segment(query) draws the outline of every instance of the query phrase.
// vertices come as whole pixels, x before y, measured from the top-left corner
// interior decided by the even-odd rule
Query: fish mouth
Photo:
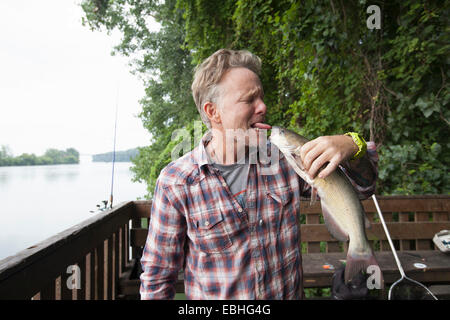
[[[273,126],[271,130],[271,134],[269,137],[269,141],[278,147],[282,152],[286,152],[291,153],[295,147],[290,145],[286,139],[285,134],[285,130],[282,128],[277,126]]]
[[[281,128],[277,126],[273,126],[271,130],[271,134],[269,137],[269,141],[275,145],[279,148],[281,148],[283,145],[283,140],[282,133],[283,135],[282,128]]]

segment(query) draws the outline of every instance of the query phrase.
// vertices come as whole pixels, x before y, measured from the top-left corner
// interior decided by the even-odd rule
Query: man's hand
[[[325,165],[324,169],[319,174],[319,178],[324,178],[333,172],[338,166],[342,162],[352,157],[358,151],[358,147],[350,136],[340,135],[335,135],[333,136],[322,136],[310,141],[303,145],[300,151],[300,155],[305,169],[311,178],[315,178],[320,168]]]

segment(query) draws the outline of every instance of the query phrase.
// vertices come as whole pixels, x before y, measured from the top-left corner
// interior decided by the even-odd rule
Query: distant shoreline
[[[17,166],[26,166],[45,165],[68,164],[78,164],[80,161],[80,155],[78,151],[73,148],[69,148],[65,150],[49,149],[41,156],[37,156],[34,154],[24,153],[16,157],[12,156],[10,152],[8,147],[2,146],[0,153],[0,167]]]
[[[97,162],[109,163],[113,162],[113,152],[102,153],[100,154],[89,155],[89,161],[85,159],[87,155],[81,155],[77,150],[70,148],[64,151],[54,149],[50,149],[42,156],[37,156],[34,154],[29,154],[25,153],[16,157],[12,156],[5,146],[0,151],[0,167],[25,166],[59,165],[62,164],[77,164],[89,162]],[[138,148],[134,148],[123,151],[116,151],[114,162],[131,162],[139,153]]]
[[[80,164],[80,162],[74,162],[72,163],[50,163],[44,164],[40,163],[32,164],[18,164],[4,165],[0,165],[0,167],[23,167],[40,166],[44,166],[59,165],[63,165],[72,164],[77,165],[75,164]]]
[[[132,148],[134,149],[130,149],[123,151],[116,151],[115,154],[115,162],[130,162],[137,156],[139,152],[137,148]],[[109,152],[105,153],[92,155],[92,162],[112,162],[113,160],[113,152]]]

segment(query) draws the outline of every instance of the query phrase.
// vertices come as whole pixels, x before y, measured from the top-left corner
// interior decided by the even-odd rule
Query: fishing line
[[[113,204],[113,196],[114,176],[115,161],[116,149],[116,139],[118,111],[118,102],[119,90],[119,86],[117,87],[116,100],[116,109],[115,118],[114,135],[113,152],[112,171],[111,185],[110,202],[110,208],[112,208]]]

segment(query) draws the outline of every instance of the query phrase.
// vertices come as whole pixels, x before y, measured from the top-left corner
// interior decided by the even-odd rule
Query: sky
[[[130,73],[129,58],[111,55],[112,47],[120,42],[119,32],[109,35],[104,31],[93,31],[81,24],[82,10],[79,4],[82,0],[0,0],[0,146],[7,145],[14,156],[24,153],[44,154],[47,149],[54,148],[61,150],[74,148],[84,155],[113,151],[116,105],[118,110],[116,150],[122,150],[149,145],[151,137],[137,116],[141,110],[139,101],[145,94],[142,81]],[[156,23],[152,28],[158,29]]]

